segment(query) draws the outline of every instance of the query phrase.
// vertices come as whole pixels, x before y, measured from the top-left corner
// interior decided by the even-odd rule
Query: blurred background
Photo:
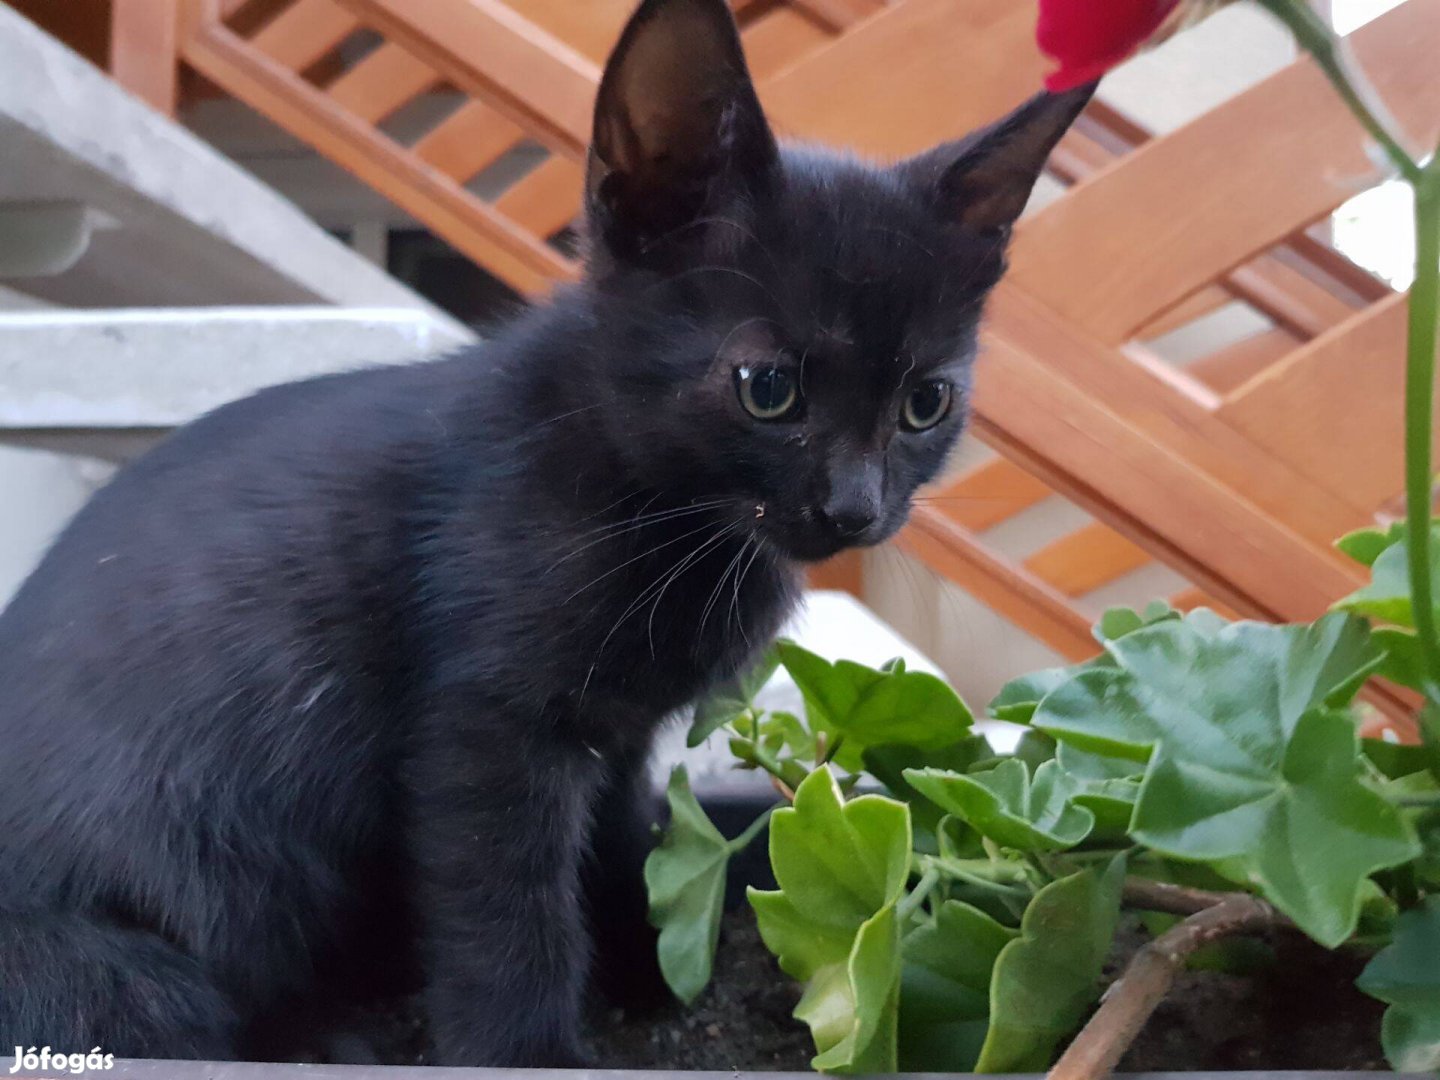
[[[63,524],[119,464],[198,413],[270,382],[452,349],[576,272],[574,230],[590,104],[599,68],[633,0],[14,0],[0,4],[0,605]],[[1014,273],[987,333],[976,434],[899,542],[821,569],[814,584],[852,596],[825,609],[823,651],[877,661],[899,648],[930,659],[976,705],[1014,674],[1088,654],[1088,623],[1108,606],[1164,599],[1260,617],[1309,618],[1347,589],[1327,555],[1334,535],[1393,512],[1400,487],[1396,290],[1410,280],[1409,209],[1319,81],[1297,68],[1289,35],[1255,7],[1240,3],[1117,70],[1055,158],[1017,238]],[[916,151],[997,116],[1038,88],[1046,65],[1033,46],[1034,11],[1026,0],[737,0],[734,4],[765,105],[782,134],[840,143],[885,160]],[[1325,10],[1423,141],[1439,115],[1429,60],[1440,46],[1440,11],[1432,0],[1330,0]],[[1323,377],[1339,355],[1369,375],[1357,408],[1357,383]]]

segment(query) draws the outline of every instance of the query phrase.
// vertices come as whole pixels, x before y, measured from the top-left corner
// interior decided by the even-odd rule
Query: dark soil
[[[747,908],[728,914],[722,922],[722,935],[712,982],[691,1007],[675,1004],[647,1017],[631,1019],[615,1009],[602,1012],[594,1018],[589,1050],[601,1068],[710,1070],[715,1071],[758,1070],[807,1071],[815,1052],[807,1028],[790,1016],[799,998],[799,987],[780,971],[760,940],[753,916]]]
[[[1295,935],[1278,934],[1260,944],[1261,961],[1247,976],[1205,970],[1185,973],[1121,1063],[1121,1072],[1209,1070],[1385,1070],[1378,1034],[1383,1006],[1353,989],[1364,958],[1326,951]],[[726,915],[712,983],[692,1006],[671,1005],[642,1017],[599,1006],[592,1009],[587,1044],[596,1065],[603,1068],[727,1071],[807,1071],[813,1050],[807,1029],[790,1016],[800,993],[763,947],[747,908]],[[307,1059],[392,1064],[423,1064],[427,1058],[423,1027],[411,1002],[351,1014],[344,1026],[349,1034],[334,1037]],[[1106,975],[1113,978],[1146,937],[1137,924],[1123,931]]]
[[[1296,934],[1278,934],[1262,942],[1273,950],[1273,960],[1246,976],[1210,971],[1184,972],[1119,1066],[1121,1072],[1207,1070],[1388,1070],[1380,1045],[1380,1024],[1385,1005],[1357,991],[1353,984],[1365,961],[1363,957],[1325,950]],[[1137,928],[1123,932],[1107,976],[1117,975],[1124,960],[1146,939]]]

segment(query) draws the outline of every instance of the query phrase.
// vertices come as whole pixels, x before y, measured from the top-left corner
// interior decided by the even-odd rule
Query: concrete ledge
[[[416,310],[281,307],[77,312],[57,310],[0,315],[0,428],[19,430],[54,429],[170,428],[184,423],[217,406],[275,383],[379,364],[421,360],[473,342],[473,337]]]
[[[113,1070],[104,1074],[108,1080],[437,1080],[649,1080],[763,1080],[814,1080],[816,1073],[661,1070],[470,1068],[423,1066],[335,1065],[116,1060]],[[1116,1073],[1126,1080],[1366,1080],[1407,1075],[1387,1072],[1291,1071],[1201,1072]],[[18,1080],[27,1080],[31,1077],[65,1077],[65,1073],[20,1072]],[[954,1080],[956,1074],[910,1073],[907,1077]],[[1041,1080],[1043,1074],[1011,1074],[1014,1080]],[[1409,1074],[1419,1080],[1423,1074]]]
[[[133,98],[96,68],[0,2],[0,198],[0,202],[67,200],[84,204],[116,225],[93,233],[89,249],[71,271],[58,277],[24,279],[22,290],[57,303],[82,307],[281,303],[332,303],[345,305],[415,307],[447,320],[437,309],[329,235],[293,205],[187,131]]]
[[[0,446],[0,505],[6,508],[4,527],[0,529],[0,610],[4,606],[69,519],[110,476],[114,467],[96,460]]]

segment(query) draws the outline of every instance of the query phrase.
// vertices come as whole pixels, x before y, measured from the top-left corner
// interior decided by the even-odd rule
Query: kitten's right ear
[[[617,255],[642,251],[651,241],[697,219],[725,194],[753,193],[774,168],[779,155],[746,66],[736,25],[725,0],[645,0],[628,23],[607,65],[598,93],[587,181],[587,196],[593,231]]]
[[[900,172],[930,194],[942,219],[980,231],[1007,233],[1022,212],[1052,150],[1092,98],[1096,82],[1061,93],[1042,93],[1030,99],[1007,116],[961,140],[941,146],[899,165]]]

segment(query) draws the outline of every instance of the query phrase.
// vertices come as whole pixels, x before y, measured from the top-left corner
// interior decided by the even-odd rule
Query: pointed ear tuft
[[[604,234],[625,231],[654,237],[702,215],[720,180],[739,185],[755,183],[773,167],[778,153],[747,69],[735,23],[724,0],[645,0],[630,20],[609,61],[598,92],[587,187],[592,215]]]
[[[1007,231],[1020,216],[1052,150],[1093,96],[1096,83],[1061,93],[1040,93],[1004,118],[956,142],[945,144],[900,165],[902,172],[931,192],[943,219],[980,231]]]

